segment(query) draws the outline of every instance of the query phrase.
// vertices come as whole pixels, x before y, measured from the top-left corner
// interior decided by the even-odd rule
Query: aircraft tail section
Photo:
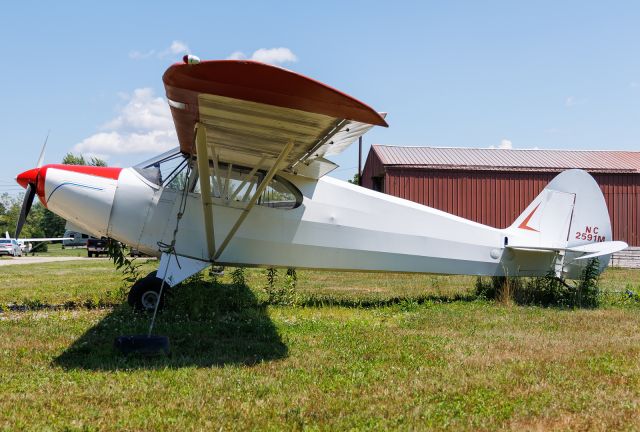
[[[587,262],[587,258],[599,258],[602,271],[608,263],[610,254],[627,247],[625,242],[613,242],[609,215],[603,194],[594,178],[583,170],[574,169],[563,172],[554,178],[505,232],[505,247],[515,250],[534,251],[557,254],[562,262],[556,269],[557,273],[576,275]]]

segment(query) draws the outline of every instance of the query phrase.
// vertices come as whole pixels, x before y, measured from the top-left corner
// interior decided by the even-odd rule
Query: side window
[[[258,201],[258,205],[268,206],[268,207],[289,209],[297,207],[297,198],[290,188],[288,184],[276,177],[268,185],[261,195]]]
[[[239,202],[248,202],[254,195],[265,174],[259,171],[249,178],[252,169],[241,167],[230,167],[225,164],[219,164],[218,171],[219,176],[215,177],[215,169],[211,168],[210,184],[213,197]],[[291,183],[275,175],[258,199],[257,205],[283,209],[292,209],[298,207],[302,201],[302,195]],[[192,187],[192,192],[200,194],[200,183],[196,178]]]

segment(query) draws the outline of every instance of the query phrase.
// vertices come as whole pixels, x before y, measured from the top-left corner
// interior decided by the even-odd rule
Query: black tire
[[[93,257],[93,253],[92,252],[88,252],[88,257],[91,258]]]
[[[128,336],[120,336],[115,339],[114,343],[114,347],[124,355],[137,354],[145,356],[165,355],[170,357],[170,346],[168,337],[155,335],[150,336],[144,335],[130,335]]]
[[[128,295],[128,302],[135,310],[151,312],[155,309],[155,302],[157,301],[161,286],[162,280],[156,277],[156,272],[152,272],[147,276],[135,282],[131,288]],[[159,300],[158,310],[162,309],[164,305],[164,300],[169,287],[169,285],[165,283],[162,296]]]

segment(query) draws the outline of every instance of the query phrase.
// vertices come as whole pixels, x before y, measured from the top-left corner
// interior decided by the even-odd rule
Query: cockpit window
[[[158,185],[173,189],[182,189],[186,183],[186,168],[188,161],[188,157],[184,156],[177,148],[135,166],[134,169],[144,177],[151,182]]]
[[[214,197],[236,202],[248,202],[255,194],[266,173],[262,171],[256,171],[251,177],[252,169],[220,163],[217,166],[217,176],[215,167],[211,166],[210,187]],[[292,209],[298,207],[302,202],[302,195],[294,185],[279,176],[275,176],[270,182],[258,199],[257,204],[269,207],[283,209]],[[200,182],[195,178],[192,184],[192,192],[200,194]]]
[[[212,196],[230,201],[241,202],[248,202],[255,194],[266,173],[260,170],[253,172],[251,168],[220,163],[215,166],[210,162],[211,177],[210,182]],[[150,182],[170,189],[183,190],[186,185],[190,184],[190,191],[194,193],[200,193],[200,184],[195,170],[190,183],[187,174],[188,156],[183,155],[177,148],[134,166],[134,169]],[[293,184],[281,177],[275,176],[261,194],[257,201],[258,205],[282,209],[292,209],[298,207],[303,201],[302,195]]]

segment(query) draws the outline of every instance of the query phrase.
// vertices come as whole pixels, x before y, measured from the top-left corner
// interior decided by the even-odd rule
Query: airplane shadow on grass
[[[195,366],[202,367],[233,365],[252,365],[265,361],[287,358],[288,350],[267,313],[265,306],[259,303],[255,296],[246,285],[214,284],[197,281],[176,288],[167,298],[164,310],[157,316],[154,334],[169,336],[172,356],[146,357],[133,355],[125,356],[114,349],[114,339],[121,335],[147,334],[151,315],[133,312],[127,304],[117,306],[97,324],[88,330],[58,357],[53,360],[53,364],[68,370],[78,369],[101,370],[175,368]]]

